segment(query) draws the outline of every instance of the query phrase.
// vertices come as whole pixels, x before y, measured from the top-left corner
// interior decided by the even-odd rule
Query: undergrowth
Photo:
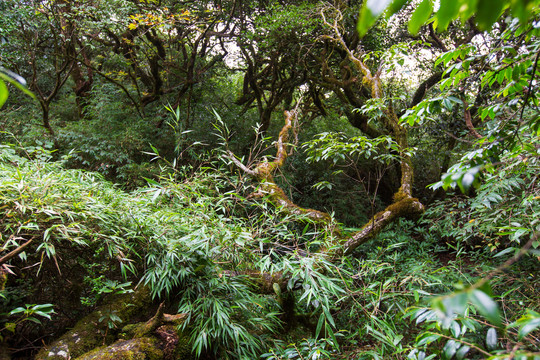
[[[248,193],[244,183],[215,166],[200,169],[195,176],[180,182],[170,173],[159,181],[149,180],[148,186],[129,192],[123,191],[96,173],[65,169],[61,162],[48,162],[49,152],[45,149],[1,145],[0,152],[0,237],[5,254],[30,241],[29,246],[1,265],[8,282],[2,292],[2,336],[12,339],[12,346],[36,348],[38,344],[24,340],[56,323],[66,326],[81,306],[94,307],[110,287],[126,287],[128,281],[149,286],[154,297],[175,304],[179,312],[188,314],[183,329],[189,333],[194,356],[227,359],[387,359],[469,358],[503,357],[511,351],[520,356],[537,356],[538,348],[537,259],[524,253],[517,262],[498,271],[498,267],[513,254],[499,241],[497,258],[493,256],[491,241],[480,247],[468,238],[459,238],[450,231],[456,215],[445,218],[440,215],[457,203],[460,219],[474,218],[479,222],[484,214],[476,203],[486,205],[481,187],[476,197],[467,200],[468,208],[455,201],[435,205],[420,222],[401,219],[355,252],[354,256],[333,263],[313,252],[328,240],[325,230],[305,222],[300,226],[294,217],[285,218],[265,202],[254,202],[238,194]],[[285,289],[275,285],[270,291],[263,291],[250,274],[281,274],[289,279]],[[508,206],[531,198],[530,194],[509,192],[497,206]],[[519,239],[508,235],[506,245],[519,245]],[[23,312],[34,313],[36,321],[24,321]],[[59,326],[48,336],[53,337],[62,330]]]

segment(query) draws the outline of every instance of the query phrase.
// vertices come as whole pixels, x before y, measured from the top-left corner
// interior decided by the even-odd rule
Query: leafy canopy
[[[422,25],[433,22],[438,31],[445,31],[453,20],[460,19],[463,24],[473,16],[479,30],[488,30],[507,9],[524,24],[528,21],[532,10],[538,6],[540,2],[536,0],[444,0],[437,1],[430,0],[422,0],[416,7],[409,20],[408,28],[411,33],[416,34]],[[383,13],[387,19],[413,1],[407,0],[367,0],[361,8],[358,26],[358,30],[361,36],[365,35],[368,30]]]

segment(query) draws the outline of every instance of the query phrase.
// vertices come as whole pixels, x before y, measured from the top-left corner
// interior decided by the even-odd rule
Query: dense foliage
[[[0,357],[18,359],[99,358],[112,358],[289,359],[540,359],[540,317],[538,277],[540,218],[539,4],[537,0],[459,1],[219,1],[0,1],[0,245]],[[61,337],[70,327],[94,344],[82,350]],[[79,332],[88,318],[94,331]],[[123,346],[130,354],[113,353]]]

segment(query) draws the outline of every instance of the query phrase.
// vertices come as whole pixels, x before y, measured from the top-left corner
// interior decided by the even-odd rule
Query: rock
[[[81,356],[76,358],[76,360],[160,360],[164,358],[164,353],[159,347],[157,339],[149,337],[144,337],[128,340],[120,340],[108,346],[97,348]]]
[[[121,319],[123,323],[128,323],[130,319],[151,303],[151,297],[148,289],[142,287],[130,294],[125,294],[113,299],[108,303],[98,308],[98,309],[77,322],[73,329],[69,331],[48,346],[39,351],[35,358],[37,360],[58,360],[73,359],[82,355],[100,346],[110,344],[115,341],[118,330],[108,328],[108,322],[104,317],[108,314],[113,313]]]

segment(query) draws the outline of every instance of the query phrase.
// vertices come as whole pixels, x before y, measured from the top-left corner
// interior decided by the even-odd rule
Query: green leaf
[[[476,21],[478,26],[481,30],[489,30],[495,22],[501,15],[504,9],[506,4],[506,0],[479,0],[477,7]]]
[[[440,6],[437,12],[437,30],[441,32],[446,30],[451,21],[455,19],[458,14],[460,5],[461,5],[459,1],[455,0],[440,0]]]
[[[408,28],[409,32],[414,35],[417,34],[421,26],[428,20],[432,13],[433,9],[433,5],[431,0],[423,0],[418,6],[412,15],[410,21],[409,19]]]
[[[460,343],[459,343],[454,340],[449,340],[445,345],[443,349],[444,358],[447,359],[451,359],[455,354],[460,346]]]
[[[516,249],[517,248],[511,247],[508,248],[501,251],[492,257],[499,257],[505,255],[509,253],[515,253]]]
[[[523,324],[520,328],[518,332],[518,335],[520,340],[524,338],[526,336],[532,331],[539,327],[540,327],[540,318],[533,318],[531,319],[527,319],[526,321],[522,322]]]
[[[404,5],[410,2],[410,0],[394,0],[390,5],[387,10],[387,12],[386,16],[389,17],[393,15],[403,8]]]
[[[493,324],[499,327],[502,326],[501,314],[498,306],[496,302],[492,298],[482,291],[478,290],[473,290],[469,295],[469,299],[473,304],[485,318]]]
[[[462,292],[456,292],[442,299],[442,304],[444,305],[444,309],[440,309],[449,314],[458,314],[462,315],[465,311],[467,304],[468,297],[466,293]]]
[[[452,321],[450,327],[451,332],[453,336],[457,338],[461,333],[461,327],[457,321]]]
[[[519,18],[521,24],[524,25],[527,21],[528,20],[530,15],[530,11],[535,5],[533,1],[521,0],[517,0],[519,1],[512,1],[511,3],[511,7],[512,15],[517,16],[515,17]]]
[[[26,88],[26,81],[20,76],[0,66],[0,80],[2,80],[11,84],[16,87],[24,93],[31,97],[31,98],[36,99],[34,94]]]
[[[427,309],[421,309],[421,310],[417,312],[415,316],[416,318],[416,324],[418,324],[424,321],[430,316],[432,315],[432,311]]]
[[[39,324],[41,324],[41,321],[38,319],[34,317],[29,317],[25,319],[25,320],[33,322]]]
[[[2,108],[6,101],[9,93],[6,85],[4,81],[0,80],[0,109]]]
[[[14,309],[9,313],[9,315],[13,315],[18,313],[25,312],[27,308],[19,307]]]
[[[377,17],[372,11],[368,5],[369,1],[365,2],[360,11],[359,18],[359,20],[357,24],[357,30],[360,36],[361,37],[362,37],[366,34],[369,29],[375,22]]]
[[[6,323],[4,326],[6,330],[10,331],[10,332],[14,333],[16,329],[16,325],[18,324],[14,323]]]
[[[463,193],[465,193],[470,189],[471,185],[477,183],[477,179],[480,172],[479,172],[482,167],[480,166],[475,166],[475,167],[468,169],[463,175],[463,176],[457,179],[457,183]]]
[[[324,313],[321,313],[320,318],[319,316],[318,324],[317,324],[315,336],[318,337],[322,328],[322,326],[324,323],[325,318]]]
[[[442,335],[430,333],[426,333],[422,335],[421,335],[418,340],[416,345],[419,346],[430,344],[430,343],[435,341],[442,337],[440,336]]]
[[[457,351],[456,355],[456,359],[459,360],[464,359],[464,358],[470,349],[470,347],[466,345],[464,345]]]

